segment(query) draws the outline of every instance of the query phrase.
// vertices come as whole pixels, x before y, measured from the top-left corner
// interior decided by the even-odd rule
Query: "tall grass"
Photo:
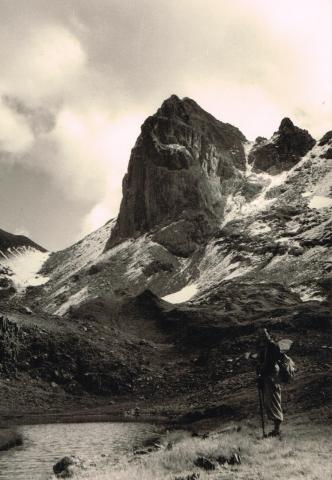
[[[326,480],[332,478],[331,453],[330,445],[331,427],[324,425],[318,426],[310,423],[289,425],[285,429],[285,435],[282,440],[271,438],[262,440],[259,430],[247,424],[238,432],[215,433],[205,440],[198,438],[187,437],[182,439],[175,444],[172,450],[161,450],[140,457],[130,456],[120,464],[108,464],[100,465],[93,471],[88,471],[77,474],[76,479],[105,480],[129,480],[133,479],[148,480],[174,480],[176,476],[185,476],[194,472],[200,472],[200,479],[255,480],[297,480],[301,479],[314,480]],[[222,455],[228,456],[234,453],[240,453],[243,464],[234,466],[218,466],[214,472],[208,473],[196,467],[193,462],[199,455],[214,459]]]

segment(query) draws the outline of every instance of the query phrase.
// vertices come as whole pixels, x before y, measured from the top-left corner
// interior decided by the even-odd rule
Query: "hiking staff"
[[[266,438],[265,428],[264,411],[264,393],[263,389],[260,385],[260,380],[261,380],[258,376],[257,378],[257,384],[259,400],[260,409],[261,423],[262,426],[263,438]]]

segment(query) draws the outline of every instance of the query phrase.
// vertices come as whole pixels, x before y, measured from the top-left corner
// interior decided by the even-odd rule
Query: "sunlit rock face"
[[[257,138],[248,158],[249,164],[253,164],[253,171],[263,171],[273,175],[278,174],[283,171],[291,169],[314,145],[315,141],[308,132],[295,126],[289,118],[284,118],[281,123],[277,132],[275,132],[271,139],[267,140],[261,137]]]
[[[117,224],[107,245],[109,248],[124,239],[158,228],[157,243],[165,243],[170,251],[185,255],[191,253],[202,239],[213,232],[222,218],[227,196],[239,188],[243,181],[243,174],[245,167],[245,155],[243,144],[246,140],[244,136],[237,128],[217,120],[197,105],[193,100],[186,98],[182,100],[174,95],[165,101],[155,115],[148,118],[143,125],[141,133],[132,152],[129,164],[128,172],[123,181],[123,198]],[[182,233],[185,244],[180,246]],[[164,233],[159,228],[166,227]]]

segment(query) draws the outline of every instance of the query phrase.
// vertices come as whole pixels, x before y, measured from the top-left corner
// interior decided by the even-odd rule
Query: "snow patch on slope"
[[[14,285],[19,292],[23,292],[28,286],[36,286],[44,284],[49,280],[49,278],[38,273],[43,265],[49,257],[49,252],[42,252],[31,247],[23,247],[19,248],[14,248],[8,249],[5,253],[0,251],[0,265],[9,269],[13,273],[10,277],[14,284]]]
[[[246,167],[245,172],[245,176],[248,177],[252,174],[253,164],[249,164],[248,160],[249,154],[253,147],[255,142],[247,142],[242,146],[244,147],[245,159],[245,165]]]
[[[318,209],[330,207],[332,206],[332,198],[331,198],[324,196],[318,195],[314,195],[311,199],[308,205],[310,207],[308,208],[313,208]]]
[[[326,297],[322,296],[320,292],[316,289],[311,287],[301,286],[299,287],[292,288],[292,291],[299,294],[301,299],[303,302],[312,301],[317,301],[322,302],[326,300]]]
[[[197,294],[198,290],[198,288],[196,284],[191,284],[184,287],[180,290],[174,293],[168,295],[162,298],[164,300],[170,303],[175,304],[185,302],[189,300]]]

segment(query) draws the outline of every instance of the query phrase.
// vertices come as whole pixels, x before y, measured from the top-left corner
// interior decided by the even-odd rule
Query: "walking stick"
[[[266,438],[265,428],[264,413],[264,406],[263,408],[264,400],[264,396],[263,389],[258,385],[259,402],[260,406],[261,423],[262,425],[263,438]]]

